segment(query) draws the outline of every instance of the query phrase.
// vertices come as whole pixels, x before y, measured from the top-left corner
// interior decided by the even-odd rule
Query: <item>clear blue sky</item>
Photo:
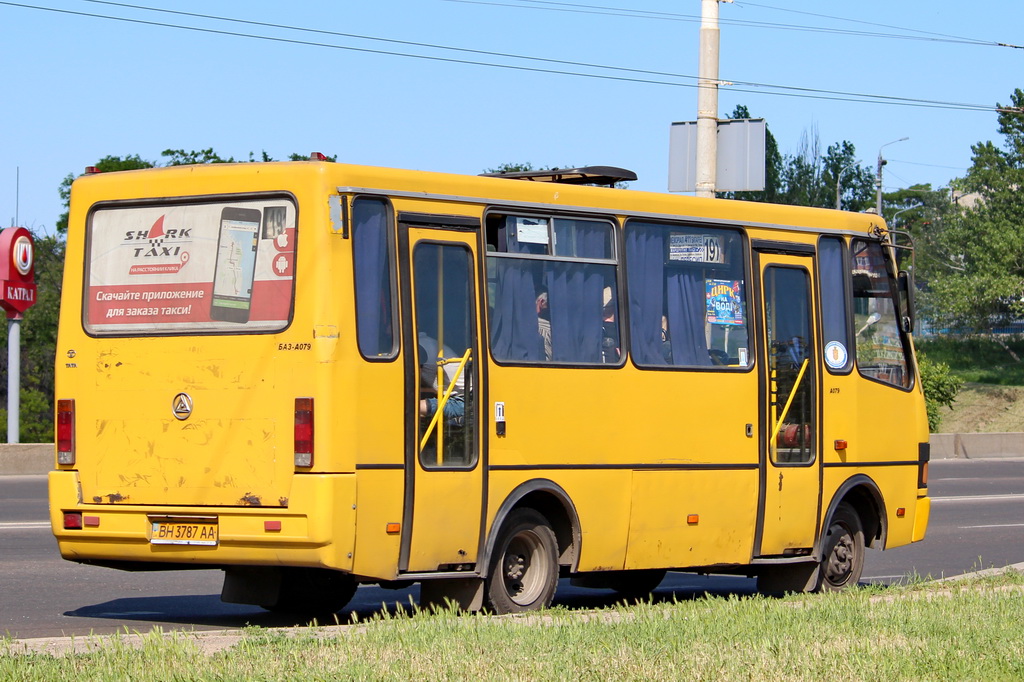
[[[143,6],[399,41],[639,70],[628,72],[189,17],[83,0],[23,0],[23,5],[379,51],[375,53],[194,31],[0,4],[3,104],[0,108],[0,222],[9,226],[17,211],[21,225],[50,233],[61,208],[57,188],[63,177],[107,155],[135,154],[158,162],[164,148],[214,149],[224,157],[322,151],[347,162],[474,174],[506,162],[532,162],[535,166],[599,164],[623,166],[639,173],[633,189],[667,192],[669,123],[696,119],[695,80],[645,72],[696,76],[701,0],[567,0],[561,3],[532,0],[376,0],[372,2],[137,0]],[[982,105],[1007,104],[1014,87],[1024,87],[1024,50],[991,46],[997,42],[1024,45],[1024,1],[1005,0],[977,3],[931,0],[828,2],[806,0],[721,3],[721,77],[726,80],[852,93]],[[784,153],[796,153],[803,134],[816,130],[823,145],[846,139],[854,143],[861,161],[872,168],[881,145],[908,135],[910,140],[886,147],[886,190],[927,182],[938,188],[966,171],[974,142],[999,139],[995,113],[778,96],[769,88],[735,85],[721,89],[720,114],[723,118],[739,103],[766,120]],[[387,52],[651,81],[612,80],[407,57]],[[20,169],[20,200],[16,209],[16,169]]]

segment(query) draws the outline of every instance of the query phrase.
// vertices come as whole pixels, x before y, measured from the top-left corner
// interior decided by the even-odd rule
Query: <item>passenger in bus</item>
[[[602,362],[607,363],[617,363],[620,356],[620,348],[618,332],[618,326],[616,320],[616,302],[613,296],[611,287],[605,287],[603,293],[602,324]]]
[[[661,334],[660,338],[661,342],[661,353],[665,363],[671,365],[672,363],[672,351],[669,330],[668,319],[666,315],[662,315],[661,322]]]
[[[456,377],[459,355],[446,346],[443,350],[445,360],[457,359],[455,362],[447,362],[442,366],[446,384],[438,391],[437,350],[438,346],[437,341],[425,333],[419,332],[420,388],[421,398],[419,402],[419,413],[422,418],[432,418],[436,412],[440,396],[454,380],[454,388],[444,407],[444,417],[447,424],[453,426],[463,426],[465,417],[464,391],[467,367],[463,366],[462,372]]]
[[[536,297],[536,307],[538,319],[538,332],[543,340],[545,359],[549,361],[552,359],[551,324],[550,320],[549,301],[548,293],[543,291]]]

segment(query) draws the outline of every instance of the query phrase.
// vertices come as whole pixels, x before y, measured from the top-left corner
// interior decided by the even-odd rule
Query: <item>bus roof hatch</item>
[[[544,182],[556,182],[570,184],[584,184],[613,186],[617,183],[637,180],[637,175],[630,170],[609,166],[588,166],[577,168],[486,173],[480,175],[486,177],[496,177]]]

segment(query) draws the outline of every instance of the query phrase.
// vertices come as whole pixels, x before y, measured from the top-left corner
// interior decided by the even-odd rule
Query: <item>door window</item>
[[[770,451],[773,463],[806,463],[814,460],[815,450],[813,385],[814,377],[812,353],[813,345],[809,279],[805,269],[792,267],[770,266],[764,270],[764,297],[766,334],[768,342],[768,365],[770,376],[770,416],[771,434]]]
[[[476,411],[474,391],[475,357],[475,322],[472,303],[474,299],[471,252],[462,245],[421,242],[415,246],[413,258],[416,333],[419,382],[418,395],[419,425],[417,433],[420,460],[423,467],[473,467],[476,462]]]

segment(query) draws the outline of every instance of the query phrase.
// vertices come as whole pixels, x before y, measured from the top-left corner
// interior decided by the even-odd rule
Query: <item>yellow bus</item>
[[[296,613],[342,609],[359,584],[420,585],[422,601],[507,613],[548,606],[560,578],[636,596],[650,592],[669,570],[756,576],[763,592],[834,590],[858,583],[867,547],[892,548],[924,539],[928,518],[928,427],[913,349],[909,278],[895,266],[893,237],[877,215],[639,192],[610,186],[629,175],[606,166],[483,178],[312,161],[174,167],[82,176],[73,185],[57,352],[56,467],[49,477],[51,523],[64,559],[127,570],[223,569],[223,600]]]

